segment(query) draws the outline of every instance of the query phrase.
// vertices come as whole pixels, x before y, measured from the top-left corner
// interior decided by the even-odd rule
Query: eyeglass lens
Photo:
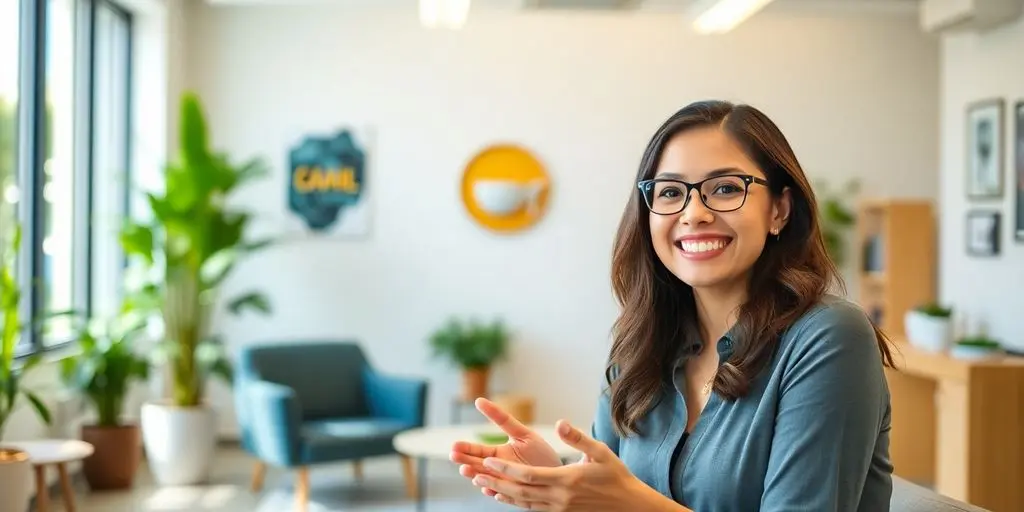
[[[746,183],[741,178],[734,176],[723,176],[704,181],[700,186],[699,193],[706,207],[712,210],[723,212],[735,210],[743,205],[747,191]],[[659,214],[673,214],[682,210],[688,199],[687,187],[683,183],[668,181],[658,181],[644,188],[645,199],[653,212]]]

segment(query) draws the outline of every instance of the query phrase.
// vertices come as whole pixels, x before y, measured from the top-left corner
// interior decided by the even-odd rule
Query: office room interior
[[[511,439],[479,411],[474,399],[484,397],[547,438],[566,464],[578,463],[579,449],[559,438],[554,425],[563,419],[591,433],[620,308],[612,288],[613,249],[626,205],[643,200],[636,180],[644,149],[663,122],[687,104],[708,99],[751,105],[779,125],[813,188],[821,237],[845,284],[830,292],[857,305],[892,342],[895,366],[883,372],[891,408],[892,510],[1024,510],[1024,129],[1024,0],[0,0],[0,444],[0,510],[171,511],[513,510],[477,488],[449,457],[455,441],[500,445]]]

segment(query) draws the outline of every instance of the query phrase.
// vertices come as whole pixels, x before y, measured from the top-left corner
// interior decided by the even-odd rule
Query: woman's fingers
[[[493,495],[497,501],[505,504],[518,507],[527,510],[533,510],[542,511],[551,510],[551,508],[542,503],[536,502],[527,502],[519,500],[516,500],[508,496],[501,494]]]
[[[477,398],[475,402],[476,408],[493,423],[500,428],[512,438],[521,439],[525,439],[534,436],[534,432],[525,426],[494,403],[484,398]]]
[[[464,441],[458,441],[453,444],[452,449],[453,453],[461,453],[481,459],[489,457],[497,457],[497,446],[480,444]]]

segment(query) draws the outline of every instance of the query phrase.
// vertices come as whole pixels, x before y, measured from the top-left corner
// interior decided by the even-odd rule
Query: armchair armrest
[[[405,378],[383,374],[372,369],[365,369],[364,374],[364,386],[368,405],[373,416],[398,420],[407,424],[410,428],[423,426],[425,421],[427,390],[427,382],[422,379]]]
[[[283,385],[263,380],[248,378],[240,381],[236,392],[240,394],[240,404],[244,409],[244,424],[241,425],[245,442],[253,453],[262,460],[281,466],[290,466],[298,462],[298,453],[301,440],[301,408],[295,390]]]

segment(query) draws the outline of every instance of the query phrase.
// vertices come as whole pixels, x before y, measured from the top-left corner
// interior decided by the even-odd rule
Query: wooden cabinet
[[[892,428],[890,436],[890,453],[897,475],[934,488],[939,493],[998,512],[1024,511],[1024,358],[1016,357],[979,361],[967,361],[922,351],[902,341],[897,341],[896,368],[886,371],[892,399]]]

